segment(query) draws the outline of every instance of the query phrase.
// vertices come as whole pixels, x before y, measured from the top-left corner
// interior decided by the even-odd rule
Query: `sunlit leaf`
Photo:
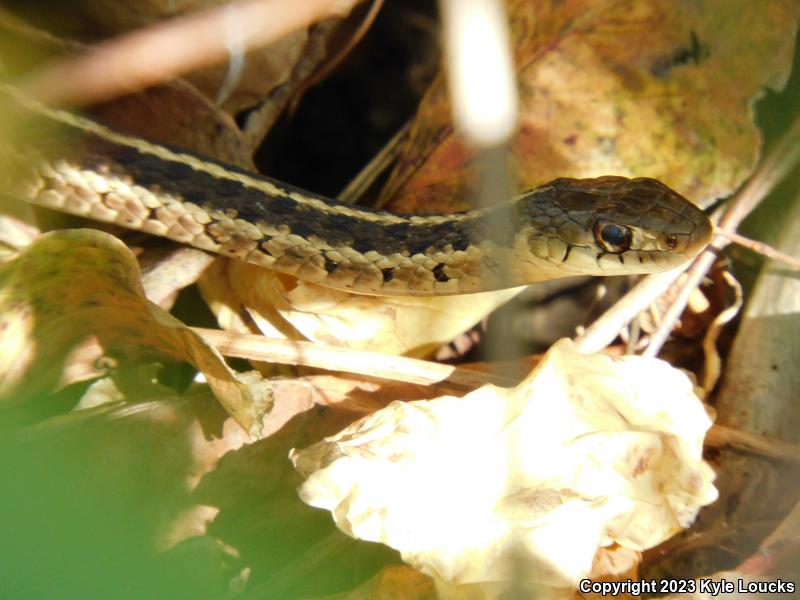
[[[49,391],[61,383],[66,359],[72,349],[91,336],[96,337],[108,355],[123,361],[175,360],[189,362],[204,374],[217,397],[235,419],[250,433],[256,433],[269,403],[252,391],[255,387],[243,385],[226,365],[218,353],[176,319],[145,299],[139,281],[140,275],[134,257],[122,242],[107,234],[91,230],[66,230],[42,235],[15,259],[0,267],[0,355],[16,359],[0,362],[0,396],[5,404],[19,403],[32,396]]]

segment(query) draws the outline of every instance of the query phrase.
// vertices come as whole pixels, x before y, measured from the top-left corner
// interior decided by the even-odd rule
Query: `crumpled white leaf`
[[[686,375],[657,359],[578,354],[569,339],[557,342],[537,368],[515,389],[486,385],[462,398],[447,396],[428,401],[396,402],[307,449],[291,451],[291,460],[306,480],[298,491],[305,503],[330,510],[339,529],[354,537],[381,542],[399,550],[404,560],[419,570],[449,584],[500,582],[509,579],[509,553],[522,547],[524,579],[549,586],[572,587],[589,574],[596,550],[615,544],[639,551],[656,545],[692,523],[700,507],[716,500],[712,469],[702,459],[703,438],[712,422]]]

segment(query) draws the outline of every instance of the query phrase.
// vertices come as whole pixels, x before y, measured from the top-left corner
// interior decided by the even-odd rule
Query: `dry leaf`
[[[250,149],[234,120],[215,105],[194,87],[182,80],[176,80],[93,107],[91,115],[119,130],[136,134],[149,140],[169,143],[245,169],[255,170]]]
[[[544,361],[516,388],[483,387],[462,398],[444,397],[428,401],[395,402],[321,442],[289,455],[306,481],[298,491],[305,502],[331,511],[338,527],[353,537],[384,543],[400,551],[404,561],[448,586],[467,584],[488,585],[486,598],[507,584],[512,574],[508,560],[513,552],[524,582],[558,588],[571,588],[590,573],[596,550],[614,544],[638,551],[654,546],[692,523],[700,507],[716,499],[712,470],[702,459],[703,437],[712,423],[687,376],[662,361],[637,357],[586,356],[577,353],[567,339],[553,346]]]
[[[226,302],[215,303],[221,314],[226,314],[239,302],[265,335],[309,340],[356,349],[420,357],[428,354],[477,322],[486,314],[519,292],[519,288],[487,293],[426,298],[414,297],[381,297],[352,294],[278,275],[259,267],[239,262],[227,264],[227,278],[205,278],[201,285],[206,298],[227,298]]]
[[[176,319],[146,300],[141,287],[139,270],[131,253],[119,240],[107,234],[91,230],[66,230],[42,235],[16,258],[0,267],[0,355],[15,358],[0,364],[0,396],[5,404],[16,404],[36,394],[47,392],[61,383],[66,358],[70,351],[91,336],[97,337],[107,354],[121,360],[146,361],[165,359],[189,362],[203,373],[219,401],[247,432],[257,434],[263,416],[269,407],[264,393],[257,391],[258,387],[240,382],[218,353]]]
[[[752,104],[764,87],[782,88],[790,71],[799,8],[794,0],[755,3],[748,0],[680,0],[672,3],[655,0],[573,0],[567,1],[513,0],[507,3],[520,93],[520,127],[512,142],[512,170],[517,191],[535,186],[559,176],[588,177],[610,174],[656,177],[703,206],[731,192],[749,175],[759,155],[760,135],[752,120]],[[470,151],[452,128],[443,76],[438,77],[420,106],[407,148],[382,196],[392,210],[403,212],[434,212],[465,208],[474,185]]]
[[[292,32],[271,44],[267,48],[251,50],[242,57],[241,73],[236,73],[235,85],[226,90],[232,71],[232,64],[225,64],[206,68],[187,75],[187,79],[209,98],[220,99],[224,109],[231,114],[250,108],[269,98],[270,94],[290,82],[296,68],[301,63],[305,69],[313,70],[313,65],[319,61],[320,57],[313,57],[314,61],[312,65],[304,65],[309,37],[309,31],[303,29]]]
[[[139,257],[142,274],[142,285],[147,298],[164,309],[168,311],[173,307],[179,292],[195,282],[202,274],[215,260],[214,256],[199,250],[188,247],[173,248],[166,246],[153,251],[145,252]]]

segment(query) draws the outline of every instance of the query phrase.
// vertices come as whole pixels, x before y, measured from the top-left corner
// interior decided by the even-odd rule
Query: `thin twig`
[[[707,434],[704,441],[705,447],[718,448],[731,448],[778,460],[800,465],[800,447],[796,445],[773,438],[762,436],[721,425],[713,425]]]
[[[663,273],[651,275],[643,279],[627,293],[607,311],[585,329],[583,333],[575,338],[575,347],[582,353],[592,353],[601,351],[611,343],[617,336],[620,330],[666,291],[689,265]]]
[[[340,202],[353,203],[358,201],[379,177],[399,155],[411,129],[411,121],[407,121],[381,149],[358,173],[336,197]]]
[[[800,260],[781,251],[763,242],[751,239],[732,231],[728,231],[719,229],[717,233],[727,238],[733,243],[769,258],[773,260],[781,262],[796,270],[800,270]]]
[[[674,328],[675,324],[685,309],[691,292],[698,287],[716,260],[718,249],[710,245],[693,262],[687,272],[687,276],[681,283],[667,310],[664,312],[657,328],[651,335],[649,344],[641,355],[651,357],[657,356],[666,340]]]
[[[486,373],[422,360],[329,346],[309,342],[284,340],[249,334],[243,334],[200,328],[190,328],[196,333],[202,336],[206,342],[216,347],[219,352],[226,356],[313,367],[327,370],[347,372],[420,385],[436,385],[459,392],[470,391],[487,383],[507,387],[515,385],[517,381],[494,373]],[[706,447],[727,447],[793,463],[800,464],[800,449],[795,445],[714,424],[706,438]]]
[[[428,361],[300,341],[285,340],[249,334],[242,334],[211,329],[191,328],[225,356],[234,357],[345,372],[420,385],[444,384],[462,390],[471,390],[487,383],[503,386],[516,385],[516,380],[499,375],[470,370]]]

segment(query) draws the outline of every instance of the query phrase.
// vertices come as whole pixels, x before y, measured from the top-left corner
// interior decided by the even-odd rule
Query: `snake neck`
[[[42,206],[158,235],[315,282],[342,289],[381,295],[411,295],[454,294],[521,285],[527,282],[492,281],[494,271],[510,252],[515,233],[513,206],[508,202],[491,208],[444,215],[402,215],[342,204],[281,182],[164,145],[155,144],[120,133],[70,113],[44,109],[58,120],[57,127],[45,135],[38,131],[35,143],[15,145],[16,163],[24,174],[14,184],[14,194]],[[496,223],[509,224],[498,229]]]

